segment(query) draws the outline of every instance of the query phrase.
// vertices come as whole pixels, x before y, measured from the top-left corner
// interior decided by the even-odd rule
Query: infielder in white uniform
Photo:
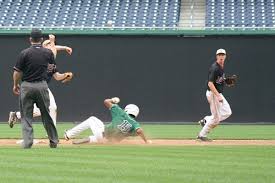
[[[45,48],[51,49],[53,53],[55,58],[56,58],[58,50],[59,51],[66,51],[70,56],[72,53],[72,48],[65,46],[55,45],[55,36],[53,35],[49,35],[49,39],[44,41],[42,45]],[[48,90],[49,92],[50,103],[49,110],[50,110],[50,114],[52,118],[55,125],[56,127],[57,111],[57,107],[54,96],[53,95],[49,88]],[[55,80],[60,81],[65,79],[68,77],[72,77],[72,73],[69,72],[61,74],[62,73],[56,72],[54,74],[50,73],[48,74],[48,78],[47,83],[48,81],[48,84],[53,76]],[[13,127],[15,123],[21,119],[21,115],[19,111],[15,112],[10,112],[9,114],[9,118],[8,123],[11,128]],[[33,117],[37,117],[41,116],[41,113],[38,107],[34,103]]]
[[[224,65],[224,64],[226,57],[226,51],[223,49],[218,49],[216,52],[216,62],[212,64],[209,70],[208,77],[208,84],[206,94],[207,99],[210,106],[211,115],[210,116],[206,116],[201,120],[199,122],[203,128],[202,129],[199,133],[197,139],[203,141],[211,141],[211,140],[207,138],[207,134],[213,129],[222,121],[228,118],[232,113],[231,109],[229,104],[223,95],[223,90],[225,82]]]

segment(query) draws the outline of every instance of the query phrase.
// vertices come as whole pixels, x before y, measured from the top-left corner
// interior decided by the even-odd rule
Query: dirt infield
[[[162,146],[206,146],[204,145],[211,146],[224,146],[231,145],[229,146],[240,145],[245,145],[262,146],[266,145],[271,146],[275,146],[275,140],[214,140],[211,142],[203,142],[195,140],[172,140],[158,139],[154,139],[152,140],[152,144],[144,144],[144,142],[140,140],[134,140],[123,140],[122,142],[114,144],[103,144],[106,145],[131,145]],[[19,146],[21,142],[20,140],[16,139],[0,139],[0,146]],[[46,145],[48,145],[48,140],[46,139],[35,139],[34,142],[34,146],[41,145],[41,146]],[[71,141],[60,140],[60,145],[73,145]],[[84,144],[87,145],[89,144]]]

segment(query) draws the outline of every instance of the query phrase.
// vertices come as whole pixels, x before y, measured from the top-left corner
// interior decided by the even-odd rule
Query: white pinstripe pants
[[[207,89],[206,96],[210,106],[211,115],[209,116],[205,116],[204,119],[206,120],[206,124],[205,125],[202,129],[199,134],[199,136],[206,137],[210,130],[214,128],[222,121],[228,118],[232,113],[231,109],[229,104],[225,98],[221,93],[220,95],[222,96],[223,100],[223,102],[219,102],[217,97],[216,97],[212,91],[208,91]]]

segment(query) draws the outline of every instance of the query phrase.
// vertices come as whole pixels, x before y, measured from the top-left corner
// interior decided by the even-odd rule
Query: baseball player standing
[[[229,104],[225,98],[222,93],[224,88],[225,80],[224,65],[226,57],[226,51],[223,49],[218,49],[216,52],[216,62],[212,64],[209,70],[208,77],[208,82],[206,94],[207,99],[210,106],[211,116],[206,116],[201,120],[199,122],[203,127],[198,136],[197,139],[203,141],[211,141],[211,140],[207,138],[207,134],[209,133],[211,129],[213,129],[222,121],[228,118],[232,113],[231,109]]]
[[[66,51],[70,56],[72,53],[72,48],[65,46],[55,45],[55,36],[51,34],[49,35],[49,39],[44,41],[42,45],[45,48],[49,49],[53,52],[54,56],[55,60],[56,58],[58,50],[59,51]],[[49,93],[50,101],[50,107],[49,105],[50,114],[53,120],[55,126],[56,126],[57,116],[57,107],[54,96],[53,95],[50,89],[48,89]],[[54,79],[58,81],[66,79],[71,79],[72,75],[72,73],[71,72],[67,72],[62,74],[57,71],[55,73],[49,72],[48,75],[47,83],[49,83],[50,82],[52,77],[54,77]],[[13,127],[15,123],[21,119],[21,115],[19,111],[11,111],[9,114],[9,118],[8,123],[11,128]],[[33,117],[37,117],[41,116],[41,113],[39,108],[34,103]]]
[[[24,148],[31,148],[33,144],[33,129],[32,125],[33,119],[33,110],[34,102],[38,106],[41,112],[42,120],[45,129],[47,133],[49,139],[49,143],[51,148],[56,148],[58,143],[58,136],[57,131],[51,116],[49,112],[49,95],[47,81],[49,72],[54,73],[56,66],[54,56],[52,52],[49,49],[43,48],[41,44],[43,40],[41,30],[37,29],[33,29],[31,32],[30,39],[31,47],[26,49],[21,52],[14,68],[13,79],[13,90],[14,94],[19,95],[19,105],[21,116],[23,141],[22,146]],[[21,84],[19,84],[21,79]]]

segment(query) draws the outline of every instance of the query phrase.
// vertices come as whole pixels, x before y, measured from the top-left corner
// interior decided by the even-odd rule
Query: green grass
[[[25,150],[13,147],[0,149],[0,172],[1,182],[15,183],[19,182],[34,183],[46,183],[50,182],[61,183],[86,182],[107,183],[209,183],[257,183],[261,182],[268,183],[275,182],[275,148],[266,146],[260,147],[247,147],[243,146],[231,147],[175,147],[123,146],[76,146],[74,147],[61,147],[57,149],[51,149],[44,147],[34,147],[33,149]]]
[[[275,182],[275,150],[274,146],[170,146],[148,146],[144,145],[138,146],[112,146],[92,145],[68,146],[62,145],[55,149],[51,149],[46,146],[35,146],[31,149],[24,150],[18,146],[8,147],[0,146],[0,183],[46,183],[50,182],[55,183],[86,183],[90,182],[99,183],[271,183]],[[275,139],[275,125],[221,125],[212,132],[210,137],[217,139]],[[191,139],[195,137],[197,133],[201,128],[196,125],[142,125],[149,138],[185,139]],[[0,124],[0,138],[21,138],[21,126],[18,124],[11,130],[7,124]],[[36,138],[45,138],[45,131],[41,124],[34,124],[34,133]],[[58,124],[58,131],[61,138],[65,129],[68,129],[74,126],[73,124]],[[86,136],[90,134],[89,130],[80,136]]]
[[[220,125],[210,133],[209,137],[216,139],[275,139],[275,125]],[[142,125],[148,137],[155,139],[157,138],[170,139],[194,139],[201,128],[199,125]],[[10,129],[7,124],[0,124],[0,138],[21,138],[21,124],[15,124],[14,128]],[[34,134],[36,138],[45,138],[46,132],[41,124],[34,124]],[[65,129],[70,129],[75,125],[71,123],[67,124],[62,123],[57,125],[58,132],[60,137],[63,138],[63,134]],[[89,129],[80,135],[82,137],[87,136],[91,133]]]

